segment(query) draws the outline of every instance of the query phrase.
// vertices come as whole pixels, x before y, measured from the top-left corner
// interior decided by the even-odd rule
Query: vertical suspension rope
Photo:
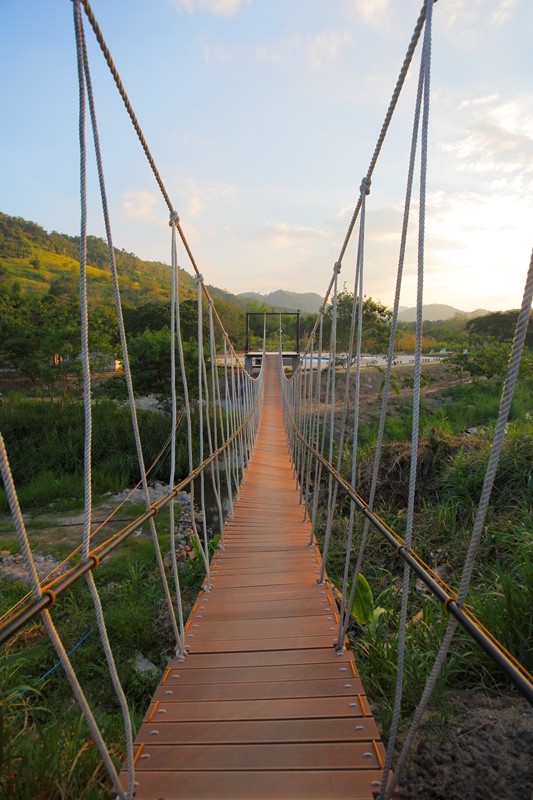
[[[199,438],[199,463],[201,464],[204,459],[204,408],[203,385],[204,368],[203,337],[203,321],[202,288],[203,278],[201,275],[197,280],[197,305],[198,325],[197,329],[198,333],[198,372],[197,376],[198,394]],[[205,473],[202,469],[200,476],[200,501],[203,547],[207,561],[209,562],[209,557],[205,503]]]
[[[218,448],[217,425],[217,356],[215,342],[213,322],[213,301],[211,300],[208,306],[208,316],[211,374],[211,402],[209,402],[209,395],[205,359],[203,363],[204,379],[207,401],[206,414],[209,450],[211,455]],[[212,461],[210,467],[211,480],[217,506],[219,523],[220,549],[224,549],[224,519],[221,498],[220,473],[218,461]]]
[[[352,347],[352,337],[356,334],[355,385],[355,390],[352,432],[351,465],[351,486],[354,490],[356,485],[360,398],[361,361],[361,355],[363,328],[364,276],[364,252],[366,217],[366,198],[371,190],[365,177],[360,186],[361,201],[360,226],[354,286],[354,291],[350,332],[351,339],[349,350],[346,382],[345,403],[346,409],[349,397]],[[365,542],[363,537],[360,545],[358,558],[352,582],[351,590],[347,601],[349,568],[355,521],[355,505],[351,500],[348,524],[345,560],[337,642],[337,651],[342,653],[344,638],[350,617],[355,595],[357,588],[357,581],[362,561]],[[339,453],[339,470],[341,462],[341,457]]]
[[[87,561],[89,557],[92,504],[91,472],[92,462],[92,422],[91,379],[89,357],[88,314],[86,262],[87,222],[86,176],[85,105],[85,92],[87,91],[94,143],[101,188],[103,183],[102,164],[92,87],[79,2],[73,5],[78,69],[79,97],[80,189],[81,218],[80,223],[80,276],[79,281],[81,328],[81,356],[83,376],[83,396],[85,427],[84,442],[84,521],[82,539],[82,560]],[[121,709],[124,730],[128,783],[126,797],[133,797],[135,775],[133,755],[133,734],[128,705],[117,671],[105,623],[102,606],[93,575],[89,572],[86,579],[95,611],[99,633],[115,693]],[[114,771],[109,774],[115,786],[118,779]],[[109,755],[106,747],[106,765],[109,771]],[[48,627],[52,625],[50,616]],[[83,702],[82,709],[87,705]]]
[[[171,459],[169,479],[169,490],[173,490],[176,469],[177,409],[176,341],[179,334],[178,327],[179,319],[177,311],[179,304],[179,273],[175,224],[178,214],[174,212],[170,215],[169,224],[171,231],[171,320],[170,328],[171,340],[170,362],[171,372]],[[187,654],[185,643],[185,629],[181,591],[177,561],[176,546],[175,517],[175,498],[171,499],[169,507],[169,521],[172,567],[178,616],[178,637],[176,655],[182,661]]]
[[[329,354],[330,391],[331,395],[330,399],[329,440],[328,454],[330,464],[333,460],[333,451],[335,428],[336,374],[335,364],[336,360],[337,303],[338,297],[338,277],[341,266],[338,262],[334,268],[334,281],[332,307],[332,317]],[[328,478],[328,501],[326,527],[321,564],[318,582],[323,584],[333,523],[334,499],[335,494],[333,478],[331,473]],[[326,427],[324,423],[324,436]]]
[[[415,495],[418,458],[421,369],[421,353],[424,265],[425,229],[429,111],[429,97],[430,89],[432,14],[433,0],[427,0],[427,10],[420,69],[421,77],[419,83],[423,83],[422,102],[420,175],[420,191],[419,210],[416,325],[415,358],[414,374],[410,472],[409,481],[405,544],[407,551],[412,545]],[[402,585],[402,593],[398,640],[398,659],[394,706],[385,764],[380,791],[385,800],[391,796],[387,790],[387,783],[400,719],[403,690],[406,638],[406,631],[411,571],[408,563],[404,563]]]

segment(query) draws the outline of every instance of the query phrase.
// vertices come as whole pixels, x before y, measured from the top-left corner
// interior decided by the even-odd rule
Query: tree
[[[136,392],[161,395],[169,398],[171,392],[170,375],[170,361],[171,335],[169,330],[150,331],[146,330],[142,334],[132,337],[128,345],[128,349],[134,388]],[[192,396],[197,395],[197,365],[198,353],[196,340],[183,341],[185,367],[189,391]],[[178,389],[178,393],[183,395],[182,383],[176,344],[176,370]]]
[[[516,309],[503,312],[497,312],[482,316],[473,318],[466,323],[466,330],[471,335],[476,335],[483,338],[491,337],[499,341],[505,341],[509,342],[513,339],[519,312]],[[526,337],[526,345],[533,348],[533,326],[530,325]]]
[[[124,308],[124,322],[127,333],[133,335],[137,335],[147,330],[153,331],[157,331],[170,328],[170,304],[161,302],[151,302],[142,305],[137,308]]]
[[[484,342],[479,341],[473,348],[451,356],[448,360],[456,373],[460,374],[465,371],[475,378],[483,377],[490,378],[497,376],[501,377],[506,373],[509,358],[510,348],[509,343],[499,342],[494,339],[490,339]]]
[[[380,302],[370,297],[365,296],[362,305],[363,314],[362,325],[363,332],[362,337],[362,349],[367,352],[379,353],[387,350],[390,331],[390,323],[392,312]],[[337,309],[336,346],[337,352],[345,352],[349,350],[349,345],[353,304],[353,294],[344,287],[342,291],[337,294]],[[324,315],[324,333],[327,341],[331,332],[333,305],[329,304]]]

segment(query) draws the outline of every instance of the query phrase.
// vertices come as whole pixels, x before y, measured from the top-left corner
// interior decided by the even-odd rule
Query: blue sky
[[[93,8],[206,281],[233,292],[285,290],[325,292],[418,14],[421,0],[105,0],[91,0]],[[533,3],[528,0],[439,0],[434,7],[425,301],[448,303],[464,310],[518,307],[533,242],[533,77],[531,50]],[[77,132],[77,83],[71,1],[67,0],[0,0],[0,210],[73,235],[79,232],[79,162]],[[168,213],[87,24],[86,29],[116,246],[148,259],[169,261]],[[392,303],[418,57],[374,175],[368,210],[365,294]],[[104,235],[91,163],[89,232]],[[415,255],[410,247],[401,304],[414,304]],[[353,286],[355,248],[349,248],[340,279]]]

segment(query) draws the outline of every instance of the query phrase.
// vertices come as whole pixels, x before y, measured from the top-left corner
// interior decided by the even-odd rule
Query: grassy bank
[[[452,588],[458,585],[484,477],[501,390],[500,383],[487,381],[449,388],[431,400],[432,410],[423,409],[418,459],[413,548]],[[530,394],[520,385],[514,400],[488,514],[477,557],[475,573],[467,603],[481,621],[528,670],[533,670],[533,539],[531,535],[531,512],[533,504],[533,411]],[[363,681],[385,736],[390,724],[395,685],[403,564],[383,538],[371,529],[363,569],[373,594],[373,614],[367,621],[353,623],[349,632]],[[449,618],[437,601],[412,577],[408,619],[403,709],[406,721],[415,708],[441,642]],[[405,530],[408,483],[410,467],[410,410],[399,402],[387,429],[376,503],[377,513],[402,536]],[[510,685],[488,657],[465,633],[459,632],[447,659],[432,703],[439,713],[446,714],[448,691],[455,689],[464,690],[512,691]],[[337,518],[327,570],[336,584],[342,581],[347,524],[348,504],[340,502],[341,515]],[[362,428],[358,470],[360,493],[368,497],[372,470],[372,446],[375,441],[375,425],[371,423]],[[361,520],[357,520],[355,542],[357,547],[362,528]]]

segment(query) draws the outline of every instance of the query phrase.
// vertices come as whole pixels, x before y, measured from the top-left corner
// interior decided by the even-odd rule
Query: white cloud
[[[304,37],[299,34],[295,34],[285,37],[282,41],[268,45],[260,45],[256,47],[256,55],[259,60],[279,64],[286,64],[295,63],[300,64],[304,61],[314,68],[319,68],[325,63],[336,59],[344,46],[351,44],[352,38],[349,33],[326,29],[313,36],[309,35]]]
[[[274,223],[268,225],[261,236],[276,244],[284,245],[288,244],[293,245],[295,241],[303,241],[311,239],[321,239],[326,238],[326,233],[320,229],[311,227],[301,226],[293,226],[286,223]]]
[[[241,6],[248,4],[249,0],[173,0],[177,7],[182,9],[191,14],[200,13],[207,13],[212,15],[229,17],[234,15],[240,10]]]
[[[153,210],[158,201],[157,197],[150,192],[142,190],[130,191],[123,194],[122,211],[126,217],[136,219],[151,219]]]
[[[211,43],[206,41],[202,41],[201,45],[203,61],[207,64],[212,63],[227,63],[231,58],[231,53],[229,48],[220,43]]]
[[[487,26],[501,26],[510,20],[518,5],[517,0],[447,0],[446,7],[446,12],[443,16],[445,24],[451,27],[463,29],[462,33],[473,32],[477,29]]]
[[[490,20],[492,25],[501,25],[506,23],[512,16],[513,12],[516,8],[517,4],[517,0],[501,0],[498,6],[494,11]]]
[[[198,217],[204,211],[221,199],[227,200],[236,196],[236,190],[233,185],[211,184],[204,186],[200,186],[191,180],[177,189],[180,196],[180,204],[183,208],[183,217]]]
[[[378,25],[382,24],[384,16],[390,8],[390,0],[355,0],[354,4],[356,12],[366,24],[374,25]]]
[[[315,36],[307,38],[306,47],[307,55],[309,60],[314,67],[319,67],[326,61],[331,61],[335,59],[344,45],[352,43],[352,37],[346,32],[342,33],[331,30],[325,30]]]
[[[462,125],[465,135],[452,141],[440,144],[440,149],[455,157],[457,169],[462,172],[483,176],[485,189],[497,189],[500,194],[505,186],[517,196],[529,194],[533,189],[533,113],[527,100],[516,98],[503,103],[496,94],[464,101],[459,105],[459,111],[464,113],[467,117]]]

